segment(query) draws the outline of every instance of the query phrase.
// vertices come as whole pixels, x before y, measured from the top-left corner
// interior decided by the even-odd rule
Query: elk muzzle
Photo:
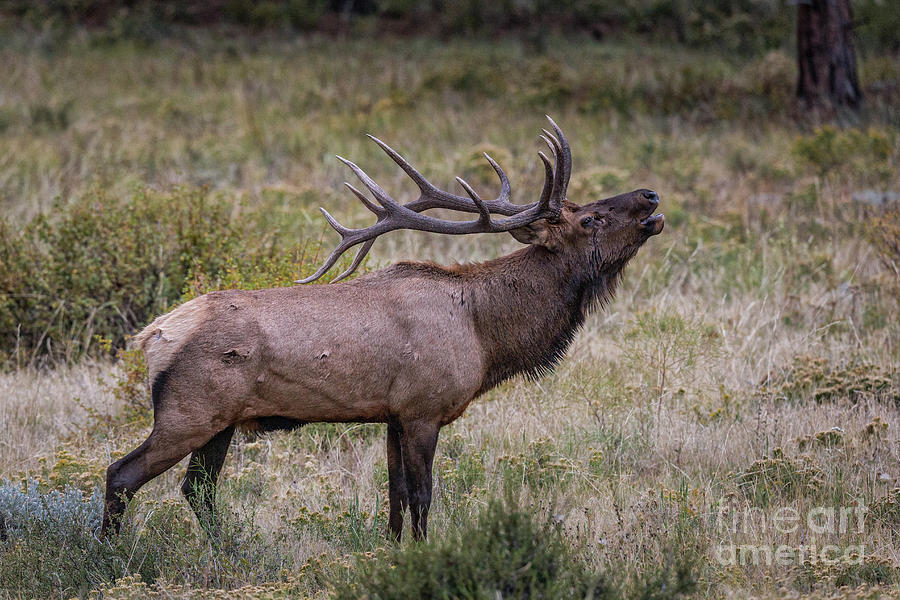
[[[661,233],[664,227],[664,214],[654,214],[642,220],[640,223],[641,228],[647,236],[652,236]]]
[[[638,196],[637,203],[637,207],[642,218],[639,224],[641,229],[648,237],[659,234],[663,230],[664,224],[664,216],[661,214],[653,214],[659,204],[660,200],[659,195],[654,191],[647,189],[642,189],[634,193]]]

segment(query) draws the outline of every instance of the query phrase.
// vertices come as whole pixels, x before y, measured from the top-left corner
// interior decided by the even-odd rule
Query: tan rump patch
[[[169,367],[176,354],[190,337],[191,332],[202,323],[208,310],[209,302],[206,296],[200,296],[159,317],[134,337],[133,344],[144,352],[150,378],[150,382],[154,380],[157,374]]]

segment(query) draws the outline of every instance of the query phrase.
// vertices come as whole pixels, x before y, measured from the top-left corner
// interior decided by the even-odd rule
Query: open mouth
[[[664,214],[654,214],[642,220],[640,224],[643,230],[649,235],[657,235],[663,230],[664,224]]]

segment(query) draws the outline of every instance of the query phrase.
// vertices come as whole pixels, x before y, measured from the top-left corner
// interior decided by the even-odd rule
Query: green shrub
[[[890,585],[900,582],[900,567],[890,559],[874,555],[857,556],[856,554],[833,561],[807,561],[795,568],[797,572],[797,582],[803,587],[812,588],[817,584],[823,583],[834,589],[855,588],[863,584],[878,585]]]
[[[896,283],[900,284],[900,203],[877,215],[867,223],[866,232],[884,266],[896,276]]]
[[[0,229],[0,282],[3,301],[0,305],[0,360],[9,359],[15,349],[17,362],[42,355],[52,358],[73,358],[89,351],[96,333],[111,340],[113,345],[121,348],[126,337],[153,316],[166,310],[179,297],[192,265],[199,262],[216,271],[224,265],[225,258],[236,251],[241,235],[229,220],[230,206],[201,190],[177,190],[170,195],[141,190],[122,202],[98,193],[66,205],[59,202],[49,214],[38,216],[17,235],[6,222]]]
[[[886,527],[893,528],[900,526],[900,488],[894,488],[881,497],[875,500],[871,505],[867,514],[867,519],[874,523],[880,523]]]
[[[549,523],[537,523],[532,515],[504,502],[493,501],[477,518],[455,533],[436,540],[401,548],[394,547],[370,557],[359,556],[346,573],[334,576],[335,599],[347,599],[365,597],[373,599],[400,598],[602,598],[611,597],[613,590],[579,558],[558,529]]]
[[[778,499],[791,500],[817,493],[824,485],[824,473],[814,465],[808,456],[801,456],[796,458],[786,457],[781,448],[774,448],[771,457],[756,460],[741,473],[736,476],[736,483],[749,501],[757,506],[768,506]]]
[[[889,178],[891,170],[890,158],[896,154],[896,141],[889,132],[874,128],[864,129],[838,129],[832,126],[823,126],[810,135],[797,138],[792,147],[792,153],[802,162],[813,168],[818,174],[823,176],[831,171],[839,169],[851,169],[856,173],[871,173],[881,179]]]
[[[0,108],[0,134],[5,133],[12,125],[15,120],[15,115],[10,109],[6,108]]]
[[[883,0],[855,0],[853,4],[854,16],[854,24],[859,23],[859,25],[854,27],[854,33],[862,46],[896,53],[900,48],[900,13]]]
[[[38,216],[17,234],[10,223],[0,221],[0,365],[33,363],[39,360],[70,360],[91,352],[122,348],[128,336],[178,302],[218,288],[257,288],[287,285],[309,273],[322,258],[318,243],[299,245],[291,251],[283,251],[261,217],[252,212],[239,221],[232,218],[233,203],[199,188],[178,188],[167,194],[142,189],[125,199],[115,199],[98,192],[67,205],[59,202],[49,214]],[[329,277],[341,272],[349,259],[345,257],[333,270]]]
[[[432,69],[424,75],[421,86],[422,92],[442,92],[446,90],[451,90],[469,95],[482,95],[501,94],[506,86],[506,81],[504,77],[499,77],[493,68],[478,56],[468,56],[449,61],[445,61]]]
[[[282,0],[278,1],[268,0],[259,2],[248,0],[227,0],[224,4],[224,15],[227,20],[236,24],[262,28],[282,27],[289,26],[299,30],[307,30],[315,27],[327,8],[327,3],[323,0]]]
[[[505,485],[525,485],[534,490],[548,491],[559,485],[561,481],[577,469],[577,465],[558,450],[550,439],[544,438],[540,438],[530,441],[527,446],[519,452],[501,456],[498,460],[498,465],[503,476]]]
[[[714,326],[695,317],[686,318],[677,313],[653,309],[638,313],[624,334],[623,355],[631,373],[639,373],[644,386],[643,401],[641,416],[642,426],[646,428],[655,420],[658,436],[662,425],[661,420],[662,408],[668,399],[679,400],[684,397],[684,388],[680,387],[677,393],[672,388],[677,385],[692,386],[691,375],[695,366],[706,364],[718,354],[722,338]],[[655,402],[655,418],[651,412]]]
[[[32,104],[28,110],[30,125],[31,129],[36,133],[47,131],[63,131],[67,129],[71,121],[71,115],[72,101],[68,101],[59,106],[53,106],[43,103]]]
[[[811,399],[819,403],[844,401],[857,402],[864,397],[900,404],[900,384],[893,369],[860,362],[836,363],[824,358],[805,355],[799,355],[793,358],[793,363],[782,373],[773,374],[765,383],[762,392],[775,398],[795,402]]]
[[[358,495],[351,501],[335,499],[342,504],[334,507],[326,504],[321,511],[309,509],[301,505],[298,517],[287,520],[287,524],[299,537],[308,539],[309,534],[326,541],[332,546],[343,552],[364,552],[371,551],[384,543],[387,515],[377,498],[374,512],[370,513],[361,506]]]

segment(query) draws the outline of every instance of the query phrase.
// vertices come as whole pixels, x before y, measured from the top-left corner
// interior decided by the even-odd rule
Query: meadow
[[[900,207],[900,60],[888,53],[860,52],[864,112],[832,118],[800,113],[793,105],[795,62],[784,49],[749,55],[649,44],[642,40],[555,36],[538,48],[513,36],[498,41],[268,35],[188,30],[152,43],[73,32],[22,32],[7,24],[0,39],[0,540],[0,598],[575,597],[612,598],[900,598]],[[105,466],[145,439],[153,414],[140,357],[127,349],[127,338],[164,309],[214,288],[286,285],[315,268],[336,238],[317,212],[321,204],[345,224],[366,224],[369,215],[340,184],[351,175],[333,155],[351,158],[400,201],[413,199],[415,188],[364,134],[383,138],[445,190],[459,174],[490,196],[497,183],[481,152],[488,151],[510,175],[515,202],[536,200],[544,176],[536,152],[545,112],[561,124],[573,146],[574,170],[568,197],[579,204],[644,186],[659,191],[667,229],[638,252],[614,301],[591,316],[556,372],[538,382],[516,379],[490,391],[440,434],[428,543],[387,542],[387,474],[383,426],[315,424],[290,432],[234,440],[220,482],[219,503],[226,516],[223,536],[208,538],[179,493],[184,463],[145,486],[131,504],[121,536],[104,541],[98,535]],[[376,242],[364,271],[407,258],[448,263],[489,259],[520,247],[509,235],[454,237],[402,232]]]

